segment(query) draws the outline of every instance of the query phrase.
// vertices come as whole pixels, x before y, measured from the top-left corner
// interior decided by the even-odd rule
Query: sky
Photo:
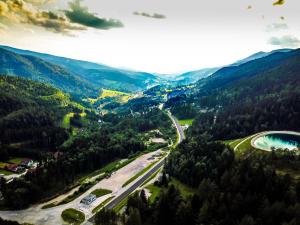
[[[25,49],[78,59],[86,60],[116,67],[161,74],[176,74],[188,71],[211,67],[222,66],[233,62],[259,51],[269,51],[281,48],[300,48],[300,0],[294,0],[166,0],[7,0],[0,0],[0,44]]]

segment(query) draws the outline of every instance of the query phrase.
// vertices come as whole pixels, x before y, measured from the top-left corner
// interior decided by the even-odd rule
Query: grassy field
[[[156,199],[159,195],[161,191],[161,188],[153,184],[151,184],[147,186],[146,189],[148,189],[151,194],[149,198],[149,200],[148,198],[150,204],[154,203]]]
[[[233,148],[243,140],[243,138],[239,139],[227,140],[221,141],[223,144],[229,145],[232,149]]]
[[[66,222],[70,224],[78,225],[84,222],[85,218],[85,214],[75,209],[71,208],[68,209],[64,210],[61,215],[62,219]]]
[[[98,213],[96,212],[100,211],[100,209],[108,203],[114,196],[111,196],[97,206],[92,210],[92,213]]]
[[[13,158],[8,161],[10,163],[19,164],[25,159],[21,158]]]
[[[71,118],[75,115],[73,114],[75,113],[71,112],[67,114],[66,114],[63,119],[62,123],[62,127],[66,129],[70,128],[70,118]]]
[[[124,96],[130,96],[130,94],[123,92],[113,90],[103,89],[101,95],[98,97],[101,99],[112,97],[121,96],[121,95]]]
[[[195,119],[188,119],[184,120],[178,120],[180,125],[182,126],[187,125],[191,126],[194,120]]]
[[[13,174],[15,173],[2,169],[0,169],[0,174],[9,175]]]
[[[99,97],[95,99],[89,98],[88,97],[88,101],[92,104],[93,104],[98,101],[102,99],[109,98],[114,98],[120,103],[124,103],[128,102],[128,101],[132,96],[131,94],[123,92],[113,90],[103,89]]]
[[[41,99],[53,102],[59,102],[62,104],[60,105],[64,107],[70,104],[70,100],[69,96],[68,96],[61,91],[57,91],[55,94],[44,96],[40,96]]]
[[[64,117],[62,121],[62,127],[66,129],[69,129],[70,127],[70,120],[73,116],[74,118],[75,113],[73,112],[69,112],[71,113],[67,113]],[[84,123],[84,118],[86,115],[87,114],[83,111],[80,113],[79,114],[81,118],[81,122],[82,120]]]
[[[9,164],[5,162],[0,162],[0,168],[3,169]]]
[[[187,198],[196,193],[197,190],[186,185],[182,183],[176,179],[175,178],[171,178],[169,185],[174,185],[180,192],[184,198]],[[149,190],[151,194],[149,198],[149,202],[150,204],[154,203],[156,199],[164,188],[162,188],[153,184],[151,184],[145,187]]]
[[[174,178],[172,178],[170,182],[170,184],[172,184],[179,189],[183,197],[188,197],[195,193],[196,193],[196,189],[190,187],[182,183],[178,180]]]
[[[57,206],[55,203],[50,203],[48,204],[47,204],[43,206],[42,205],[42,209],[46,209],[51,208]]]
[[[98,198],[105,195],[112,193],[112,191],[107,189],[96,189],[90,193],[96,195],[97,199]]]
[[[236,147],[240,142],[241,144],[236,148],[235,153],[235,155],[238,157],[246,157],[254,152],[261,152],[261,151],[256,149],[252,147],[251,142],[251,141],[254,136],[251,139],[250,137],[252,136],[248,136],[237,142],[239,143],[234,146]],[[241,143],[242,142],[244,143]]]
[[[254,136],[251,138],[252,135],[242,138],[230,140],[228,140],[220,141],[224,144],[228,145],[233,149],[237,146],[238,146],[235,150],[235,155],[239,157],[244,156],[250,152],[248,151],[255,151],[256,149],[251,146],[251,140],[256,136]],[[247,141],[244,141],[245,140]],[[244,143],[241,143],[242,142]]]
[[[128,185],[128,184],[132,182],[145,173],[156,163],[159,162],[157,161],[159,160],[155,161],[151,163],[146,167],[139,172],[134,176],[132,177],[123,184],[122,187],[124,187]]]

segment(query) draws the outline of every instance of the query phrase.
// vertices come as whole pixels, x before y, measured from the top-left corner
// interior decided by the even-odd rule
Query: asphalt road
[[[178,143],[180,143],[185,139],[185,135],[183,130],[179,123],[179,121],[169,112],[168,114],[176,128],[179,138],[179,139]]]
[[[158,163],[143,176],[131,186],[119,196],[113,200],[108,204],[103,208],[109,209],[112,209],[117,205],[125,198],[133,192],[141,185],[153,174],[160,168],[161,168],[164,163],[165,159],[165,158]]]
[[[103,207],[107,209],[112,209],[116,206],[123,200],[132,193],[142,184],[153,174],[159,170],[163,165],[167,156],[162,159],[156,164],[147,172],[138,179],[122,193],[107,204],[107,205]],[[169,113],[168,114],[176,128],[179,136],[179,143],[182,142],[185,138],[185,136],[181,126],[180,125],[177,119]],[[95,216],[94,214],[88,221],[86,224],[94,224]]]

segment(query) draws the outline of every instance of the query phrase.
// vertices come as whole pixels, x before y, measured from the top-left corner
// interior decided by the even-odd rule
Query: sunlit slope
[[[70,96],[57,89],[45,84],[16,77],[4,76],[0,76],[0,103],[1,107],[0,112],[0,138],[6,143],[29,141],[40,142],[39,138],[44,139],[43,137],[49,138],[49,142],[63,141],[67,135],[62,126],[62,122],[67,114],[75,112],[83,112],[90,111],[78,103],[70,100]]]

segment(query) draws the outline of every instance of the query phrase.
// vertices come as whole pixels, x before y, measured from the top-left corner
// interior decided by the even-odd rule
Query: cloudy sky
[[[300,47],[300,1],[296,0],[191,0],[32,0],[0,0],[0,44],[5,45],[79,59],[92,61],[118,67],[157,73],[175,73],[228,64],[258,51],[268,51],[280,48],[295,48]]]

